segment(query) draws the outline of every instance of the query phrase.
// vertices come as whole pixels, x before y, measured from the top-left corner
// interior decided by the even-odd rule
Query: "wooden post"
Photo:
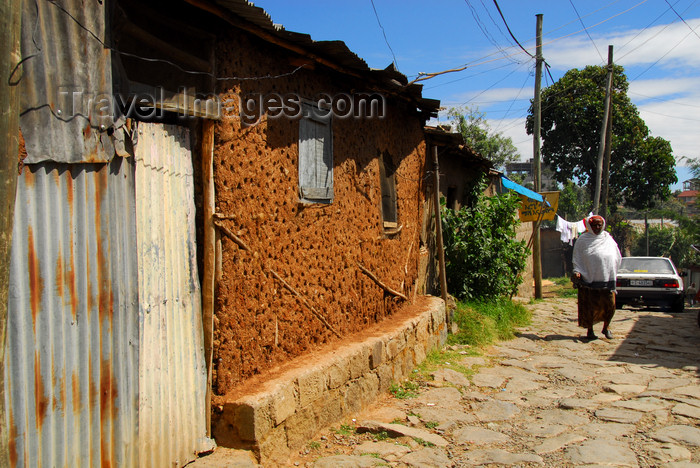
[[[207,384],[205,408],[207,436],[211,436],[211,405],[212,383],[213,345],[213,326],[215,291],[216,265],[216,229],[214,223],[215,201],[215,191],[213,171],[214,131],[214,121],[205,118],[202,122],[202,144],[201,149],[203,192],[203,211],[204,233],[203,258],[202,289],[202,316],[204,336],[204,353],[207,370]]]
[[[596,170],[596,181],[593,208],[593,213],[598,215],[600,205],[602,178],[606,137],[609,114],[610,114],[610,101],[612,82],[613,62],[612,45],[609,46],[608,63],[608,68],[606,90],[605,104],[599,144],[599,149]]]
[[[603,163],[601,198],[601,207],[600,214],[607,219],[608,213],[609,181],[609,174],[611,154],[612,132],[613,111],[612,102],[612,89],[611,85],[606,96],[606,104],[609,110],[605,136],[605,149]],[[609,45],[608,62],[611,74],[610,85],[612,82],[613,52],[613,45]]]
[[[21,2],[17,0],[3,0],[0,6],[0,152],[0,215],[0,466],[9,466],[9,429],[6,423],[4,372],[7,316],[10,253],[11,247],[18,168],[19,134],[19,91],[17,87],[21,73],[12,74],[21,60],[20,41],[21,15]]]
[[[439,266],[439,276],[442,299],[447,303],[447,290],[445,264],[442,229],[441,222],[440,196],[439,191],[439,173],[438,150],[435,144],[432,148],[432,159],[434,171],[434,192],[433,200],[435,208],[436,222],[436,233],[438,254]]]
[[[536,25],[536,63],[535,86],[533,104],[533,134],[534,178],[535,192],[541,192],[541,167],[540,162],[541,146],[540,142],[541,124],[541,95],[540,91],[541,85],[543,57],[542,56],[542,29],[543,15],[538,13]],[[542,299],[542,279],[540,239],[540,227],[539,223],[533,223],[533,270],[535,299]]]

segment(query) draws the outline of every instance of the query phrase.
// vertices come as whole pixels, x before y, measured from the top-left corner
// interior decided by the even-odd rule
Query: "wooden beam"
[[[371,279],[385,291],[388,293],[401,298],[406,301],[408,300],[405,295],[391,288],[387,285],[381,281],[371,272],[368,269],[358,262],[357,265],[360,270]]]
[[[214,224],[215,200],[215,191],[213,169],[214,132],[214,122],[210,120],[202,120],[202,136],[201,153],[203,188],[203,213],[204,231],[202,288],[202,316],[204,336],[204,353],[207,370],[206,411],[206,422],[207,436],[211,437],[211,406],[212,384],[213,346],[213,319],[215,311],[216,246],[216,229]]]
[[[442,227],[441,222],[441,214],[439,184],[439,171],[438,150],[437,146],[432,146],[433,178],[434,193],[433,194],[433,201],[435,209],[436,235],[439,270],[439,276],[442,300],[443,299],[447,305],[447,295],[446,270],[444,253]],[[448,315],[448,323],[449,321],[449,313]]]
[[[9,274],[15,199],[18,171],[19,131],[19,91],[17,85],[22,72],[14,69],[21,62],[20,40],[21,18],[21,0],[6,0],[0,3],[0,212],[0,466],[10,466],[9,451],[9,429],[6,422],[4,365],[6,340]]]

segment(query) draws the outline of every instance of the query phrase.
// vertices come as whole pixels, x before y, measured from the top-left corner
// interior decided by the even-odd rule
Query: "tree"
[[[478,153],[491,161],[495,168],[502,168],[508,163],[519,160],[520,156],[510,137],[507,137],[496,131],[492,131],[485,119],[485,115],[476,109],[468,108],[451,108],[448,112],[449,117],[455,119],[459,132],[464,138],[467,145]]]
[[[568,221],[576,221],[584,218],[590,212],[592,204],[589,194],[584,188],[577,185],[571,180],[565,182],[563,189],[560,192],[558,208],[558,212]]]
[[[601,127],[603,116],[607,67],[587,66],[583,70],[571,69],[558,81],[541,92],[542,107],[541,128],[543,162],[555,168],[555,179],[562,183],[575,179],[579,184],[587,186],[592,196],[595,190],[595,179]],[[623,203],[627,206],[638,209],[651,208],[656,200],[665,200],[671,195],[670,186],[676,182],[675,163],[670,143],[662,138],[650,136],[648,128],[627,95],[628,83],[622,67],[614,65],[612,91],[612,139],[609,182],[609,206]],[[533,131],[532,104],[525,128],[530,135]]]

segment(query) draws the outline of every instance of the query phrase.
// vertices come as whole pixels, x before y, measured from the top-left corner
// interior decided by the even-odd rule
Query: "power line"
[[[530,75],[528,74],[521,87],[514,99],[512,100],[511,101],[503,117],[503,119],[507,118],[507,117],[511,110],[514,103],[519,100],[520,99],[518,99],[524,88],[526,84],[529,80],[530,79]],[[500,121],[499,124],[495,129],[494,131],[498,131],[500,127]]]
[[[585,32],[595,49],[602,61],[604,62],[605,60],[602,55],[597,46],[591,37],[587,29],[586,28]],[[579,13],[572,0],[569,0],[569,1],[577,16],[581,24],[584,28],[585,30],[585,25]]]
[[[688,107],[696,108],[700,108],[700,106],[696,105],[688,104],[681,102],[677,102],[677,100],[675,99],[664,99],[656,97],[650,96],[635,92],[631,91],[628,91],[628,94],[632,94],[643,97],[648,99],[652,99],[661,102],[673,102],[674,105],[678,105]]]
[[[669,7],[688,28],[700,39],[700,35],[697,34],[694,29],[692,29],[688,23],[685,20],[673,7],[668,1],[669,0],[665,0]]]
[[[686,39],[692,34],[696,31],[692,30],[670,49],[658,59],[641,72],[634,77],[633,79],[629,80],[630,82],[635,80],[651,69],[651,68],[657,64],[677,47]]]
[[[505,58],[509,58],[512,62],[518,62],[514,59],[510,57],[507,53],[498,43],[488,30],[481,20],[476,10],[469,0],[465,0],[465,2],[470,9],[473,18],[477,26],[481,31],[484,36]],[[484,5],[482,0],[482,5],[486,11],[489,17],[491,18],[490,14]]]
[[[661,113],[648,110],[649,109],[640,109],[640,112],[647,112],[653,114],[662,116],[675,119],[688,121],[699,122],[700,122],[700,119],[696,119],[684,117],[680,117]]]
[[[463,71],[468,68],[499,60],[499,59],[484,60],[496,54],[497,53],[493,53],[483,57],[481,62],[470,62],[454,68],[438,72],[426,73],[422,72],[418,74],[416,78],[408,83],[409,85],[418,82],[427,80],[448,73],[454,73]],[[600,25],[630,11],[649,1],[650,0],[641,0],[640,2],[593,25],[551,40],[542,45],[546,45],[551,44],[564,39],[573,35],[581,33]],[[533,55],[519,44],[522,49],[531,57]],[[520,52],[507,55],[505,58],[517,55]],[[549,69],[547,65],[547,70],[549,74]],[[515,48],[514,46],[510,48]]]
[[[507,29],[510,35],[520,48],[528,55],[532,58],[536,58],[532,54],[525,49],[515,37],[507,23],[507,22],[497,2],[497,0],[493,0],[494,3]]]
[[[394,52],[387,38],[385,30],[380,21],[374,2],[374,0],[370,0],[373,9],[378,23],[383,35],[386,44],[391,52],[393,59],[394,66],[398,69],[398,66]]]
[[[656,37],[672,25],[674,23],[668,23],[662,28],[658,30],[655,34],[645,41],[622,55],[618,54],[618,61],[645,45],[647,42]],[[641,30],[633,37],[620,47],[619,50],[622,50],[629,44],[646,31],[657,21],[665,15],[671,9],[667,7],[667,9],[651,22]],[[684,13],[691,7],[689,6],[682,12]]]
[[[94,32],[84,25],[68,11],[62,6],[54,0],[48,0],[48,2],[56,7],[74,21],[76,25],[85,31],[95,40],[106,49],[123,56],[129,57],[148,62],[156,62],[168,64],[187,74],[209,76],[218,81],[227,81],[232,80],[241,81],[254,80],[275,79],[290,76],[306,66],[300,65],[290,72],[284,73],[277,75],[269,75],[250,77],[239,77],[231,76],[219,77],[210,72],[188,70],[173,62],[165,59],[150,58],[131,53],[125,52],[110,46],[97,36]],[[24,57],[20,63],[25,61],[30,58],[40,55],[41,54],[35,54],[31,56]]]

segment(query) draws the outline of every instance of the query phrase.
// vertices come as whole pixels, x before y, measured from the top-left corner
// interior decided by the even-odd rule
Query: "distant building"
[[[534,159],[530,158],[527,162],[516,162],[506,164],[505,172],[508,177],[514,176],[523,177],[521,184],[529,188],[534,188],[534,180],[535,164]],[[558,190],[558,184],[553,178],[553,171],[549,165],[541,164],[541,182],[540,186],[542,191],[549,190]]]
[[[695,178],[694,179],[690,179],[683,182],[683,191],[676,195],[677,199],[685,206],[687,215],[692,216],[697,215],[699,211],[697,204],[698,194],[700,194],[700,180]]]

